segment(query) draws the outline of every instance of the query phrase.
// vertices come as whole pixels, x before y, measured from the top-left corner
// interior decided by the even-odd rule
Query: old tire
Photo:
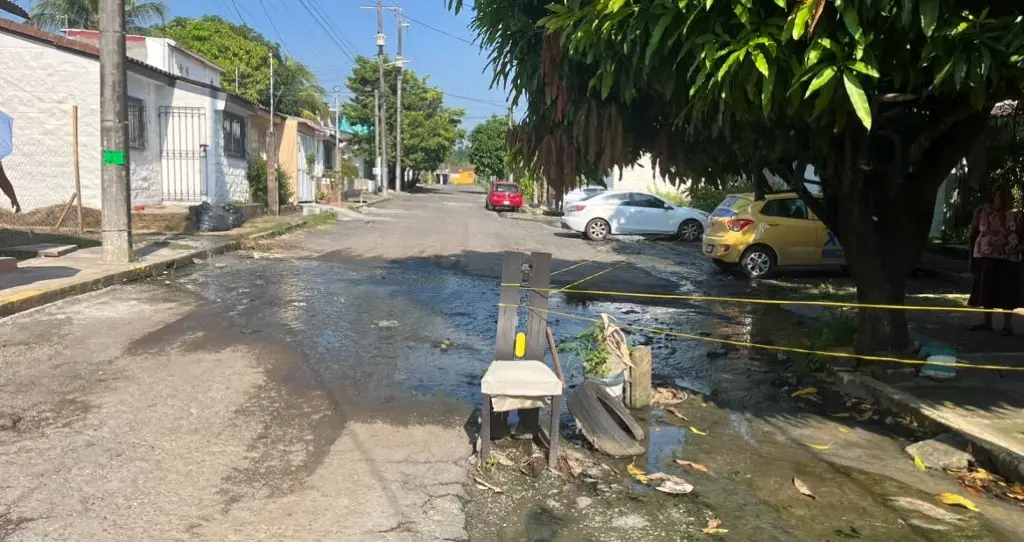
[[[775,271],[777,264],[777,257],[774,251],[770,247],[763,245],[756,245],[747,249],[740,258],[740,265],[743,271],[749,278],[754,279],[764,278],[769,276]]]
[[[584,228],[584,234],[586,238],[592,241],[605,241],[610,233],[610,224],[603,219],[597,218],[589,221]]]
[[[704,227],[699,220],[692,219],[687,219],[680,224],[677,230],[677,239],[684,242],[695,242],[701,240],[704,232]]]
[[[568,396],[567,407],[588,440],[600,451],[613,457],[628,457],[642,454],[646,451],[640,443],[644,438],[644,431],[624,406],[621,400],[612,396],[604,387],[590,380],[585,380],[583,384],[576,387]]]

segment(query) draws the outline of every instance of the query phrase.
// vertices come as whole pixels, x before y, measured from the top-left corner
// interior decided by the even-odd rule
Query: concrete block
[[[0,257],[0,272],[17,270],[18,266],[18,259],[11,257]]]
[[[960,470],[966,469],[975,459],[973,455],[966,451],[967,443],[963,438],[953,433],[945,433],[933,439],[915,443],[906,447],[905,452],[910,456],[920,458],[927,467],[935,469]]]

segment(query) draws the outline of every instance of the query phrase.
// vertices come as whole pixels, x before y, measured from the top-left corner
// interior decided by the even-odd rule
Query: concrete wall
[[[145,62],[158,68],[176,75],[202,82],[220,86],[221,78],[221,71],[216,69],[193,53],[182,47],[172,40],[164,38],[146,37],[146,48],[147,54]]]
[[[287,174],[292,196],[292,203],[294,203],[297,192],[297,184],[299,161],[298,120],[293,118],[288,118],[282,123],[278,142],[279,140],[278,157],[278,167]]]

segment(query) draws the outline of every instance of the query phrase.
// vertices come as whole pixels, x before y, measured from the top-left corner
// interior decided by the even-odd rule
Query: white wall
[[[618,167],[613,168],[612,172],[604,179],[608,189],[648,191],[681,191],[685,189],[685,182],[678,187],[666,178],[657,174],[652,164],[650,154],[644,154],[632,165],[624,168]]]
[[[219,87],[221,80],[221,71],[214,68],[170,39],[146,37],[146,63],[173,74],[205,83],[212,84]]]
[[[79,149],[83,204],[98,209],[100,202],[100,133],[99,66],[95,59],[44,46],[34,41],[0,32],[0,105],[0,109],[14,118],[14,153],[4,160],[4,168],[10,177],[25,211],[66,203],[74,191],[72,151],[72,105],[79,106]],[[0,209],[10,210],[7,199],[0,197]]]

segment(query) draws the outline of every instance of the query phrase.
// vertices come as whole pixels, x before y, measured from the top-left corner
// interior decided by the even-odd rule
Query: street
[[[142,540],[698,540],[710,515],[722,520],[727,540],[1017,540],[1024,529],[1018,506],[987,500],[980,514],[939,504],[933,495],[963,490],[945,473],[919,472],[902,449],[920,430],[882,419],[858,422],[789,396],[799,385],[765,354],[644,332],[651,327],[752,342],[768,337],[782,344],[796,315],[779,308],[584,297],[570,293],[552,296],[552,309],[585,318],[606,312],[632,328],[631,341],[653,346],[656,382],[681,382],[695,393],[680,407],[690,419],[684,423],[658,408],[638,416],[649,431],[648,453],[633,463],[653,473],[683,458],[706,465],[711,472],[682,472],[697,489],[690,495],[666,495],[635,485],[626,472],[629,461],[609,460],[597,485],[544,476],[535,480],[502,465],[486,476],[506,492],[498,495],[473,483],[471,473],[480,377],[493,357],[500,257],[507,250],[551,252],[556,284],[599,290],[767,297],[782,290],[714,272],[695,245],[628,239],[593,244],[543,223],[485,212],[482,193],[472,188],[427,188],[358,212],[346,211],[330,226],[293,233],[156,278],[76,297],[0,320],[0,410],[21,417],[15,429],[0,432],[0,539]],[[564,341],[590,324],[568,316],[551,316],[557,338]],[[585,448],[567,413],[562,414],[562,434],[577,448]],[[792,489],[795,475],[815,489],[815,500]]]

